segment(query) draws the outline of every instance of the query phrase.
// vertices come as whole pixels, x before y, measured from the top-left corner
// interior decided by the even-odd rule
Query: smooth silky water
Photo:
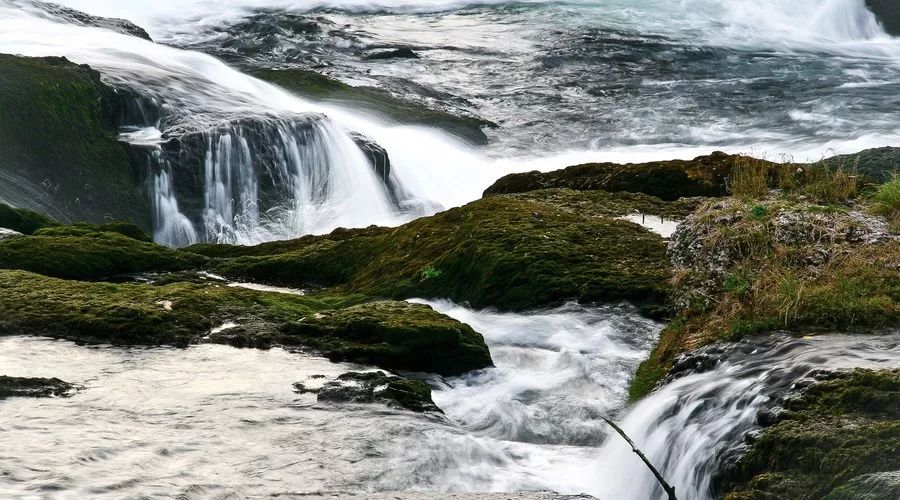
[[[45,338],[7,337],[0,339],[0,365],[8,376],[55,376],[84,387],[70,399],[8,399],[0,404],[0,496],[122,497],[140,495],[168,497],[246,496],[325,491],[507,491],[546,489],[566,493],[588,493],[601,498],[658,498],[653,477],[617,436],[611,436],[599,416],[615,417],[686,498],[705,498],[718,463],[754,428],[756,412],[815,368],[894,367],[900,360],[900,333],[861,337],[835,336],[795,339],[776,335],[720,349],[722,362],[711,371],[683,376],[629,410],[624,404],[628,378],[646,355],[661,325],[636,316],[628,307],[587,308],[571,304],[552,310],[523,314],[475,311],[447,302],[425,302],[483,332],[497,367],[446,380],[432,379],[434,400],[446,415],[421,415],[377,405],[317,404],[313,395],[293,393],[292,382],[318,383],[359,367],[280,349],[258,350],[204,344],[185,349],[90,347]]]

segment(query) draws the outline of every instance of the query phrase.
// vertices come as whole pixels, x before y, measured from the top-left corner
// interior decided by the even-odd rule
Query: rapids
[[[185,349],[86,347],[63,341],[23,337],[0,337],[0,364],[7,374],[19,376],[56,376],[84,387],[70,399],[9,399],[0,405],[0,496],[122,497],[134,495],[204,497],[228,495],[247,496],[328,491],[509,491],[541,489],[613,499],[660,498],[651,474],[631,452],[597,417],[614,416],[686,498],[711,498],[710,483],[720,465],[739,451],[743,436],[754,428],[756,414],[827,360],[827,368],[896,366],[900,360],[899,333],[860,337],[834,335],[802,340],[778,335],[717,347],[709,354],[722,361],[702,373],[687,373],[630,409],[623,406],[628,377],[647,353],[660,327],[622,307],[586,308],[574,304],[524,315],[477,311],[442,301],[428,304],[483,331],[497,367],[446,380],[433,379],[435,400],[446,416],[417,414],[376,405],[318,404],[313,395],[293,393],[291,382],[322,382],[359,367],[276,349],[264,351],[203,344]]]

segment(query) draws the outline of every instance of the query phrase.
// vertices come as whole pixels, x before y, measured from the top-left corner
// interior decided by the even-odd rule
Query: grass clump
[[[790,498],[798,500],[824,498],[835,490],[834,498],[839,498],[845,484],[862,475],[900,469],[900,455],[896,451],[900,446],[900,369],[880,371],[861,370],[835,375],[832,379],[812,384],[799,397],[785,401],[785,410],[776,424],[765,429],[753,442],[748,451],[731,474],[732,492],[725,497],[731,500],[758,498]]]
[[[871,198],[874,204],[874,211],[880,215],[884,216],[888,219],[895,230],[900,229],[900,175],[895,174],[889,181],[878,186]]]

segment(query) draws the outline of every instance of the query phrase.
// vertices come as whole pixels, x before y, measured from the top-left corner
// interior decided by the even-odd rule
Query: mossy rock
[[[147,229],[151,226],[149,203],[141,188],[140,173],[135,170],[124,147],[117,141],[114,121],[118,114],[116,94],[100,81],[100,74],[88,67],[74,64],[63,58],[31,58],[0,54],[0,201],[45,213],[60,221],[83,221],[99,223],[111,220],[126,220]]]
[[[826,496],[824,500],[888,500],[900,498],[900,471],[885,472],[860,475],[833,490]]]
[[[834,491],[830,498],[842,498],[841,491],[849,493],[854,486],[848,483],[863,474],[900,470],[900,369],[878,371],[862,370],[838,374],[833,379],[812,384],[797,399],[788,399],[778,421],[755,438],[749,450],[739,462],[733,476],[734,492],[725,498],[737,499],[790,498],[799,500],[822,498]]]
[[[135,226],[125,223],[118,224],[57,226],[40,229],[32,235],[0,240],[0,269],[20,269],[55,277],[71,279],[98,280],[125,274],[153,271],[175,271],[195,268],[204,264],[206,259],[194,254],[181,252],[152,243],[147,235]]]
[[[628,212],[627,196],[607,193],[589,195],[569,190],[549,190],[538,195],[493,196],[429,217],[418,219],[397,228],[372,228],[249,247],[188,247],[187,251],[216,256],[233,256],[218,262],[217,273],[259,281],[296,286],[337,286],[341,290],[375,297],[404,298],[414,297],[447,298],[474,306],[518,310],[555,305],[566,301],[603,302],[630,301],[657,315],[665,301],[670,272],[664,239],[639,225],[610,216]],[[589,198],[607,197],[606,203],[582,203]],[[664,203],[656,199],[661,211]],[[618,207],[614,200],[624,201]]]
[[[797,333],[847,332],[863,334],[896,325],[900,320],[900,245],[896,234],[890,232],[884,219],[865,214],[866,207],[830,207],[781,199],[749,202],[733,199],[708,201],[684,222],[673,237],[669,247],[674,277],[670,294],[671,301],[678,311],[674,319],[662,330],[658,341],[648,358],[639,367],[630,387],[630,400],[639,399],[653,389],[670,370],[677,356],[716,342],[738,340],[744,337],[778,330]]]
[[[27,209],[18,209],[2,203],[0,203],[0,228],[4,228],[16,231],[27,235],[31,234],[39,229],[51,226],[56,225],[56,222],[41,214]]]
[[[355,108],[375,113],[400,123],[418,125],[439,128],[476,144],[487,144],[487,137],[481,128],[497,126],[491,122],[477,117],[455,115],[444,111],[432,109],[423,104],[414,101],[398,98],[381,89],[363,86],[351,86],[314,71],[297,69],[263,69],[250,72],[253,76],[280,86],[303,97],[351,105]]]
[[[626,191],[646,194],[670,201],[685,197],[719,197],[727,194],[727,180],[734,166],[749,159],[741,156],[715,152],[710,155],[698,157],[692,160],[674,160],[633,164],[589,163],[549,172],[533,172],[513,174],[502,177],[485,191],[485,195],[516,193],[549,188],[567,188],[585,191],[600,190],[614,192]]]
[[[20,377],[0,376],[0,400],[12,397],[68,397],[77,389],[74,385],[63,381],[57,378],[30,378]]]
[[[900,173],[900,148],[894,147],[884,147],[865,150],[857,153],[836,156],[820,161],[815,164],[834,170],[839,168],[851,173],[865,177],[871,182],[880,183],[888,181],[892,174]],[[900,25],[900,6],[896,7],[898,23]]]
[[[330,295],[302,296],[249,290],[216,283],[176,283],[157,286],[146,284],[72,281],[51,278],[23,271],[0,271],[0,335],[42,335],[82,342],[105,342],[122,345],[167,345],[184,346],[199,342],[225,343],[237,346],[268,347],[277,344],[309,348],[333,359],[370,363],[392,369],[426,371],[452,375],[492,365],[483,337],[467,326],[425,306],[386,302],[360,304],[365,298],[360,296]]]
[[[322,351],[333,361],[353,361],[390,368],[433,372],[447,375],[457,374],[492,365],[491,357],[482,337],[469,326],[434,312],[430,306],[393,301],[377,301],[335,310],[326,310],[287,325],[282,330],[287,337]]]

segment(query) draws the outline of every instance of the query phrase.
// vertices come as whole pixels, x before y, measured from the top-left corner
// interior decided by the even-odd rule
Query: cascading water
[[[818,369],[896,367],[900,361],[900,332],[860,336],[832,335],[802,339],[776,335],[712,347],[698,353],[688,365],[704,367],[700,372],[689,370],[630,409],[624,406],[625,387],[638,362],[645,357],[661,325],[641,318],[622,307],[588,308],[572,304],[551,310],[524,314],[475,311],[444,301],[428,304],[483,331],[497,367],[442,381],[432,395],[447,417],[420,415],[379,406],[316,404],[312,395],[292,393],[291,383],[328,380],[343,371],[361,369],[277,349],[264,351],[205,345],[185,349],[81,347],[69,342],[20,337],[0,337],[0,367],[18,376],[57,376],[85,387],[70,400],[6,400],[0,413],[0,441],[0,496],[18,496],[49,491],[91,497],[118,497],[136,494],[171,496],[306,494],[324,491],[507,491],[547,489],[567,494],[588,493],[602,499],[663,499],[651,474],[624,443],[598,417],[615,417],[684,498],[714,498],[722,470],[741,450],[744,436],[754,429],[757,413],[772,407],[796,383]],[[68,437],[42,446],[47,435]]]

